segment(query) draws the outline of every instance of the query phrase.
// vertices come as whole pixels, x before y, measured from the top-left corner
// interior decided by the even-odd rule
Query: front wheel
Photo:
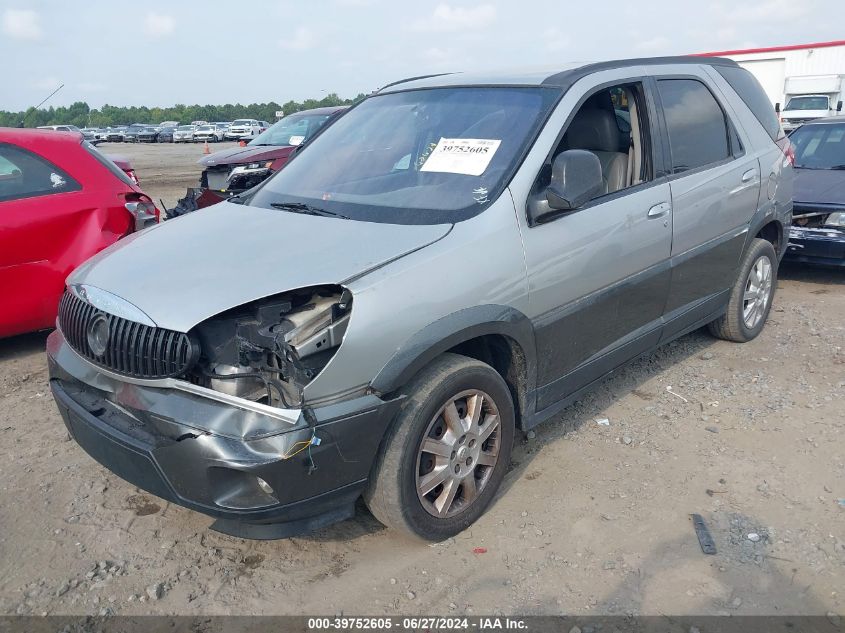
[[[373,515],[382,523],[426,540],[439,541],[459,533],[479,518],[492,500],[508,468],[514,439],[515,415],[509,388],[500,375],[490,366],[470,358],[453,354],[444,354],[417,375],[407,387],[408,397],[386,437],[364,498]]]
[[[710,330],[715,337],[736,342],[747,342],[757,337],[763,328],[771,308],[777,282],[777,256],[771,243],[756,237],[752,242],[741,263],[738,277],[732,289],[726,313],[708,325]]]

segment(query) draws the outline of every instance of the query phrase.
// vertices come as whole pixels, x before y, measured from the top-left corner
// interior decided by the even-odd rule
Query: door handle
[[[751,181],[756,178],[757,174],[757,169],[751,169],[743,173],[741,180],[743,183],[747,183]]]
[[[655,205],[650,208],[647,214],[648,219],[653,219],[660,218],[665,216],[671,211],[671,207],[670,203],[666,202],[662,202]]]

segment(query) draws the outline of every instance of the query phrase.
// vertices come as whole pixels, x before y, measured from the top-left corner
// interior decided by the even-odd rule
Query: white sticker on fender
[[[441,172],[480,176],[485,171],[500,145],[501,140],[456,138],[451,139],[442,137],[419,171],[424,172]]]

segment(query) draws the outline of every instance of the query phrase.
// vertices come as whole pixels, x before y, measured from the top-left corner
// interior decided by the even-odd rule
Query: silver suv
[[[165,499],[216,517],[213,529],[246,537],[274,539],[352,516],[359,496],[382,523],[426,539],[443,539],[471,525],[489,505],[507,471],[516,430],[525,431],[553,416],[623,363],[706,324],[717,337],[744,343],[760,334],[769,312],[792,209],[791,149],[759,83],[730,60],[695,58],[661,58],[577,65],[552,73],[482,75],[452,74],[397,82],[369,97],[311,140],[277,175],[238,197],[123,239],[72,273],[48,347],[53,393],[72,436],[92,456],[129,482]]]

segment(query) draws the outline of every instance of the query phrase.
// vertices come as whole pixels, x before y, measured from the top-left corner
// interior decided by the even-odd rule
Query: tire
[[[757,337],[763,328],[771,308],[777,283],[777,275],[778,259],[772,244],[766,240],[755,238],[744,256],[740,265],[738,277],[732,289],[726,313],[708,325],[710,332],[715,336],[722,339],[742,343],[750,341]]]
[[[406,387],[407,398],[382,443],[364,499],[371,512],[381,523],[424,540],[440,541],[459,533],[479,518],[494,497],[509,466],[514,437],[515,415],[509,388],[500,375],[490,366],[470,358],[450,353],[441,356],[420,372]],[[478,424],[473,424],[471,412],[480,404]],[[422,449],[424,439],[427,447],[437,450],[436,454]]]

